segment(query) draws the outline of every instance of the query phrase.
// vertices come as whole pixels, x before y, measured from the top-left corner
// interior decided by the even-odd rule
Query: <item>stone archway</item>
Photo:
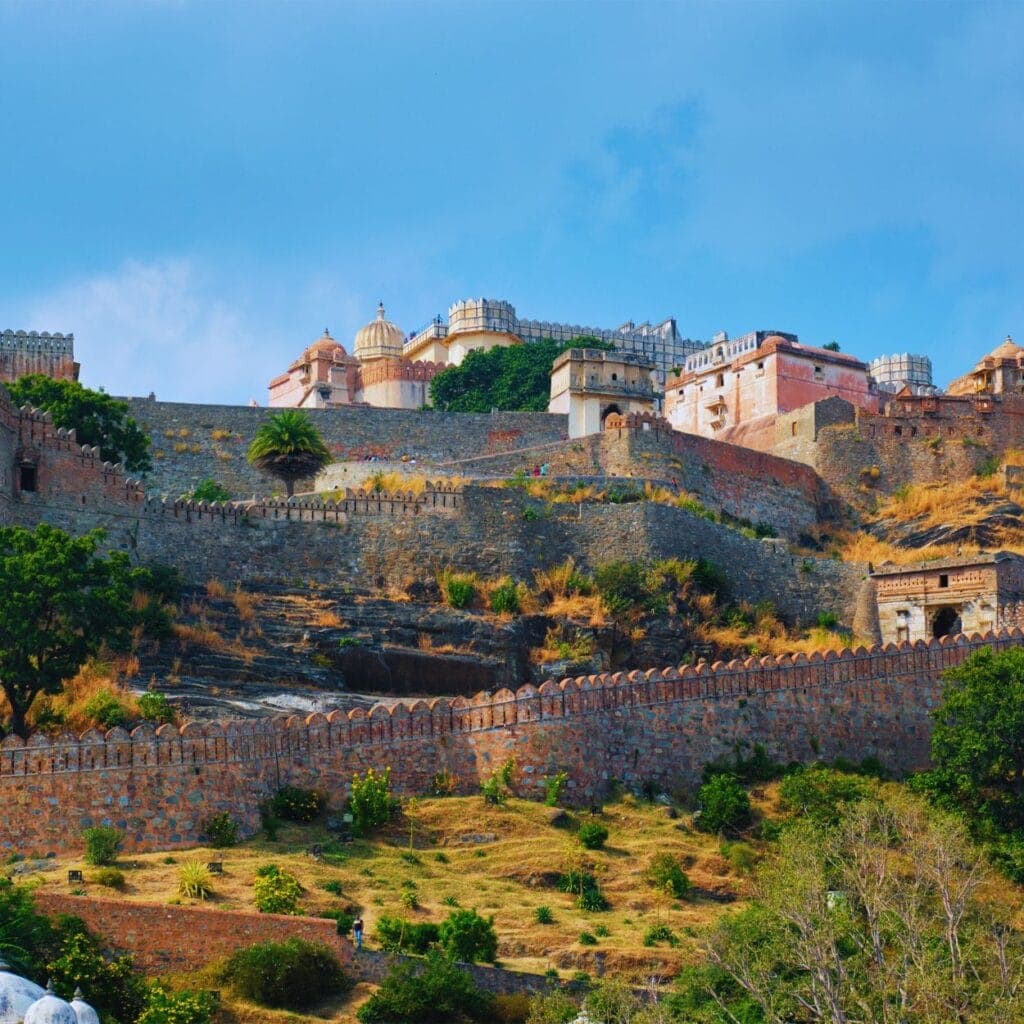
[[[958,634],[962,631],[962,627],[960,610],[953,606],[945,606],[936,610],[932,619],[932,637],[937,638]]]
[[[601,415],[601,426],[604,430],[605,423],[609,416],[613,414],[620,416],[623,415],[617,403],[612,403],[603,409]]]

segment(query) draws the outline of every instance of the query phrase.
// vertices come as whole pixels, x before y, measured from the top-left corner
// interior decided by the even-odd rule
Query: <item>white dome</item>
[[[404,334],[398,326],[386,319],[383,303],[378,305],[377,318],[359,330],[355,337],[353,355],[362,362],[383,358],[401,358],[403,349]]]
[[[0,957],[0,1024],[21,1024],[28,1009],[45,994],[44,989],[30,981],[6,970],[8,966]]]
[[[78,1017],[70,1004],[53,993],[52,985],[48,985],[42,997],[35,1001],[25,1013],[24,1024],[78,1024]]]
[[[97,1012],[94,1008],[84,1001],[80,988],[77,987],[70,1005],[74,1011],[79,1024],[100,1024],[99,1016]]]

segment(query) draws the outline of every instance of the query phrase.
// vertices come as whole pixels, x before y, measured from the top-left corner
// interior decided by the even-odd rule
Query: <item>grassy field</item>
[[[274,842],[259,837],[222,852],[208,848],[122,857],[120,865],[126,877],[123,889],[110,889],[91,880],[96,870],[84,868],[88,895],[161,903],[191,903],[177,893],[179,868],[189,858],[224,861],[224,876],[214,876],[210,907],[253,911],[253,881],[257,867],[271,862],[293,873],[303,885],[302,912],[311,915],[352,905],[362,910],[370,947],[379,916],[405,916],[417,921],[441,921],[456,904],[494,916],[502,965],[539,974],[552,969],[567,977],[579,970],[594,971],[599,961],[609,971],[670,976],[698,955],[693,934],[747,894],[749,875],[733,866],[718,838],[693,831],[687,815],[627,796],[606,805],[598,818],[610,834],[604,850],[584,850],[575,839],[576,826],[591,817],[512,798],[504,807],[487,806],[480,797],[420,799],[389,827],[371,838],[344,845],[344,852],[316,861],[307,851],[312,845],[329,841],[330,835],[318,825],[285,827]],[[557,875],[573,865],[592,871],[612,908],[592,913],[577,909],[573,895],[557,891]],[[671,899],[643,877],[653,857],[662,852],[678,856],[695,888],[690,899]],[[65,858],[38,879],[45,890],[67,891],[66,868],[84,866],[80,860]],[[644,947],[644,933],[650,926],[667,924],[679,938],[678,946]],[[554,923],[536,924],[536,908],[550,907]],[[597,945],[581,945],[579,938],[584,931],[596,936]],[[403,893],[415,892],[417,908],[403,904]],[[760,792],[763,811],[772,804],[769,792]],[[325,890],[324,884],[341,885],[340,897]]]

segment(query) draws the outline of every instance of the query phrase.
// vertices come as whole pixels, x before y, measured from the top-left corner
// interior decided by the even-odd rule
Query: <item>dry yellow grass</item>
[[[578,969],[593,970],[596,955],[604,956],[609,971],[673,971],[697,958],[697,946],[686,932],[716,920],[727,908],[707,895],[744,898],[750,882],[721,856],[718,838],[693,832],[686,823],[669,819],[664,807],[640,803],[628,796],[607,806],[601,820],[611,833],[605,850],[582,851],[569,830],[551,826],[552,808],[513,798],[505,808],[486,806],[480,797],[420,799],[412,813],[413,850],[409,851],[410,819],[402,818],[377,837],[348,845],[336,864],[317,862],[301,851],[330,838],[319,826],[282,828],[278,843],[259,838],[225,851],[202,848],[174,855],[175,863],[168,864],[164,853],[134,855],[123,867],[128,880],[122,894],[86,883],[89,894],[135,901],[177,902],[178,867],[189,857],[224,861],[224,876],[214,876],[214,895],[202,905],[229,910],[253,910],[252,885],[257,867],[271,861],[296,875],[305,888],[302,909],[309,914],[349,904],[361,906],[369,937],[381,915],[440,921],[452,910],[446,899],[495,917],[501,963],[511,968],[539,972],[554,968],[567,975]],[[666,852],[678,856],[698,891],[692,900],[674,902],[650,886],[643,876],[653,856]],[[572,896],[556,890],[555,876],[579,859],[596,877],[612,908],[607,912],[591,913],[577,909]],[[643,947],[643,932],[653,924],[668,924],[682,940],[676,949]],[[76,859],[62,858],[55,870],[38,877],[45,890],[66,891],[66,868],[82,866]],[[594,947],[580,946],[577,936],[602,924],[611,932]],[[401,903],[402,883],[413,881],[421,908],[410,913]],[[536,925],[533,913],[541,905],[552,908],[554,924]],[[328,881],[340,883],[344,895],[335,898],[321,887]],[[590,815],[572,814],[570,821],[574,827]]]
[[[221,581],[214,579],[210,579],[205,585],[206,594],[211,598],[220,599],[227,597],[227,589]]]
[[[240,618],[244,621],[250,621],[254,618],[257,605],[257,600],[255,596],[245,591],[241,587],[237,587],[231,594],[231,599]]]
[[[345,625],[344,620],[334,611],[330,609],[324,609],[315,613],[311,620],[311,624],[318,627],[331,628],[339,628]]]
[[[222,636],[204,620],[194,624],[174,623],[172,627],[174,635],[178,640],[180,648],[184,649],[191,645],[209,648],[215,650],[223,648],[226,642]]]

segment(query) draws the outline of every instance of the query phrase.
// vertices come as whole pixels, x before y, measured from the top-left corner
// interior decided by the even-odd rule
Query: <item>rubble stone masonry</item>
[[[282,784],[323,787],[336,807],[344,800],[353,772],[390,767],[395,790],[406,795],[427,792],[436,771],[449,770],[467,793],[510,756],[516,760],[515,790],[525,795],[543,796],[543,779],[563,770],[569,773],[568,799],[579,805],[603,797],[613,779],[632,785],[698,781],[703,765],[761,742],[776,761],[876,757],[898,774],[927,765],[930,713],[940,694],[942,672],[984,645],[1000,648],[1020,645],[1024,634],[1019,631],[817,655],[773,658],[572,679],[477,696],[278,719],[138,728],[23,740],[9,735],[0,744],[0,849],[31,854],[80,849],[83,828],[105,823],[124,830],[128,849],[147,850],[195,844],[208,814],[227,811],[238,818],[246,835],[258,829],[260,804]]]

